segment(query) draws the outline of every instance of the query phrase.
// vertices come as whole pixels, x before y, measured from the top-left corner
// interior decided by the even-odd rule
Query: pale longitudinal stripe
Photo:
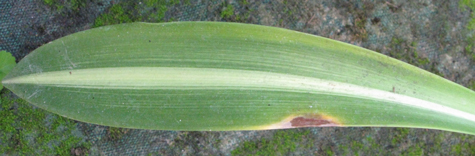
[[[391,102],[443,113],[475,122],[475,116],[468,113],[432,102],[390,92],[356,85],[308,77],[268,72],[227,69],[197,68],[161,67],[123,67],[121,68],[103,68],[85,69],[66,71],[46,72],[38,74],[26,75],[3,81],[6,84],[32,84],[53,86],[60,87],[83,88],[110,89],[236,89],[263,90],[310,93],[319,94],[328,94],[345,96]]]

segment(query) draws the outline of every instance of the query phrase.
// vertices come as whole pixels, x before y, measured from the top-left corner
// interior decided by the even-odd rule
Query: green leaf
[[[395,59],[352,45],[312,35],[279,28],[246,24],[207,22],[179,22],[162,24],[136,23],[107,26],[72,34],[40,47],[23,59],[2,83],[16,94],[39,107],[66,117],[85,122],[118,127],[146,129],[175,130],[251,130],[322,126],[362,126],[431,128],[471,134],[475,134],[475,92],[435,75]]]
[[[14,68],[15,64],[16,64],[15,59],[11,54],[5,51],[0,51],[0,80],[1,80]],[[4,85],[0,84],[0,90],[2,90],[3,86]]]

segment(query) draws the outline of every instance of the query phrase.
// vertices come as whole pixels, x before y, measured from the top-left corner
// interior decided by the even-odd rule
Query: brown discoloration
[[[313,114],[297,115],[292,115],[284,119],[280,122],[269,125],[261,126],[254,128],[255,129],[285,129],[290,128],[309,127],[323,127],[338,126],[342,126],[342,122],[341,124],[336,118],[330,116],[319,114],[315,114],[311,113]]]
[[[337,126],[341,126],[341,123],[337,120],[334,118],[326,115],[318,114],[308,114],[304,115],[296,116],[289,121],[290,127],[294,128],[303,127],[320,127]]]
[[[292,127],[317,127],[323,125],[329,125],[336,124],[331,121],[325,119],[319,118],[312,118],[299,117],[292,119],[290,122]]]

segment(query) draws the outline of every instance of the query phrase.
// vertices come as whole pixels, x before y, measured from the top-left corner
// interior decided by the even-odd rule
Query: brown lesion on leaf
[[[286,118],[280,122],[266,126],[261,127],[256,129],[285,129],[290,128],[309,127],[325,127],[338,126],[342,126],[342,125],[338,120],[333,117],[325,115],[319,114],[307,114],[305,115],[293,115],[289,117]]]
[[[330,121],[325,119],[313,118],[298,117],[293,119],[290,122],[292,127],[317,127],[323,125],[329,125],[334,124]]]
[[[323,115],[311,114],[309,115],[299,116],[295,117],[291,120],[290,121],[290,126],[293,127],[319,127],[336,126],[340,126],[341,124],[335,119],[331,117]]]

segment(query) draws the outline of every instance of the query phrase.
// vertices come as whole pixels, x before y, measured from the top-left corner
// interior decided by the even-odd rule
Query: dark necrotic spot
[[[314,118],[297,117],[290,121],[292,127],[311,127],[323,125],[332,124],[332,122],[324,119]]]

